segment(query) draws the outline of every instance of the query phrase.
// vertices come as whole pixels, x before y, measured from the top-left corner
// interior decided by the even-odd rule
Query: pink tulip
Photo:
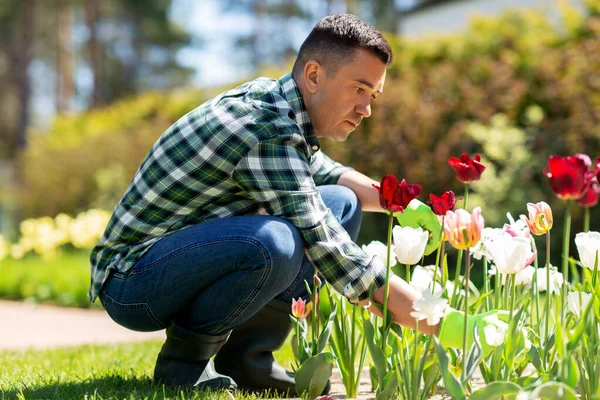
[[[300,319],[304,319],[305,315],[306,301],[299,297],[298,300],[292,299],[292,314],[295,318]]]
[[[455,248],[461,250],[472,247],[479,242],[484,225],[484,219],[481,213],[481,207],[475,207],[470,215],[465,209],[459,209],[447,212],[444,221],[444,232],[450,244]]]
[[[527,203],[527,207],[529,214],[529,218],[522,215],[521,218],[527,225],[530,231],[535,235],[543,235],[551,229],[553,224],[553,218],[552,211],[549,205],[543,201],[538,203]]]

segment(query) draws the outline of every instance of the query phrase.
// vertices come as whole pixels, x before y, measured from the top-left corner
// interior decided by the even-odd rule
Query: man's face
[[[341,67],[333,76],[324,69],[321,69],[311,97],[310,107],[307,103],[307,109],[317,137],[322,137],[342,141],[346,140],[350,133],[356,129],[363,119],[371,116],[371,104],[382,91],[386,75],[386,64],[375,55],[366,49],[356,49],[352,62]]]

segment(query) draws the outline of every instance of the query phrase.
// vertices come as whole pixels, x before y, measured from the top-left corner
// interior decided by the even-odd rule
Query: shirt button
[[[319,148],[319,146],[315,145],[313,145],[312,148],[313,151],[317,151]]]

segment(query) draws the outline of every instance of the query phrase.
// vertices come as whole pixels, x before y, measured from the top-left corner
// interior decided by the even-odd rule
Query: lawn
[[[78,347],[44,350],[10,351],[0,352],[0,400],[17,399],[87,399],[177,399],[181,400],[196,399],[231,399],[229,394],[221,392],[176,391],[152,383],[153,366],[162,343],[157,341],[129,344],[82,346]],[[91,306],[88,300],[89,272],[88,252],[63,252],[57,259],[43,260],[35,256],[29,256],[20,260],[7,259],[0,262],[0,298],[55,304],[76,307],[100,307],[98,302]],[[276,359],[289,369],[294,358],[289,340],[275,355]],[[252,400],[265,397],[252,394],[235,393],[236,399]]]
[[[89,399],[177,399],[181,400],[202,399],[218,400],[232,398],[225,392],[214,392],[176,391],[152,383],[151,379],[155,360],[162,343],[158,341],[129,344],[83,346],[79,347],[37,351],[12,351],[0,352],[0,400],[27,399]],[[281,364],[289,366],[293,358],[289,344],[274,355]],[[252,400],[266,397],[243,393],[235,393],[235,399]]]

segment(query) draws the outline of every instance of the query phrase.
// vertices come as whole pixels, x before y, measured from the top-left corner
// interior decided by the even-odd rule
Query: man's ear
[[[322,66],[318,61],[314,60],[310,60],[305,64],[304,71],[304,78],[307,90],[311,93],[314,94],[317,90],[318,85],[322,78],[322,74],[325,72]]]

